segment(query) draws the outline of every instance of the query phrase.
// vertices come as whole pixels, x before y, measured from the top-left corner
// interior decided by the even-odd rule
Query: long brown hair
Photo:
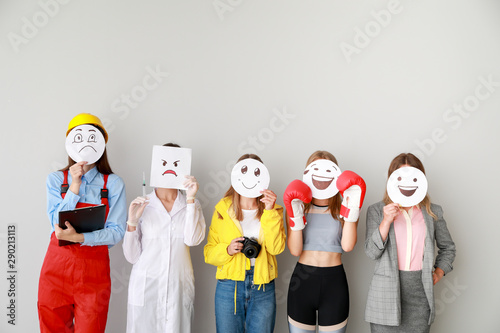
[[[343,222],[340,216],[340,209],[342,201],[341,193],[338,193],[334,196],[328,199],[328,208],[332,217],[337,220]],[[323,159],[329,160],[333,162],[338,165],[338,163],[334,155],[327,151],[318,150],[313,153],[307,160],[306,167],[314,161],[316,160]],[[310,210],[312,205],[312,201],[309,203],[305,204],[305,214]]]
[[[237,220],[242,222],[243,218],[243,212],[240,203],[240,194],[234,190],[233,186],[231,185],[223,197],[229,197],[232,199],[232,203],[229,209],[233,209]],[[256,217],[260,220],[265,208],[265,204],[259,200],[264,196],[262,195],[256,198],[255,198],[258,208]],[[254,154],[244,154],[238,159],[237,163],[245,159],[251,158],[263,163],[260,157]],[[219,218],[222,219],[222,217],[219,213]]]
[[[108,175],[113,173],[107,158],[106,148],[105,147],[103,154],[100,159],[96,162],[95,161],[95,165],[98,171],[102,174],[106,174]],[[72,158],[68,156],[68,165],[59,171],[64,171],[69,170],[70,167],[76,163]],[[104,135],[104,134],[103,130],[98,126],[97,126],[91,125],[95,127]]]
[[[423,165],[421,161],[414,155],[410,153],[401,153],[393,159],[389,167],[388,174],[388,179],[392,173],[399,168],[404,165],[408,165],[417,168],[425,174],[425,170]],[[424,198],[419,204],[419,208],[425,207],[427,213],[435,219],[438,217],[432,212],[431,207],[431,202],[428,193]],[[392,203],[392,201],[389,197],[388,193],[386,188],[384,196],[383,201],[386,205]]]

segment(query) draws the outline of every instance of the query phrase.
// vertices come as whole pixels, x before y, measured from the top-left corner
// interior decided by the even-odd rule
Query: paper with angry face
[[[151,187],[163,188],[186,189],[183,185],[186,179],[185,176],[191,174],[191,166],[192,150],[188,148],[182,148],[162,146],[155,145],[153,148],[151,169],[150,184]]]

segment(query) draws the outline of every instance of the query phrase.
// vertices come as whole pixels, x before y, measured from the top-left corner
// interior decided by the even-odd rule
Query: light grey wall
[[[433,332],[498,332],[500,303],[498,221],[500,90],[500,2],[494,0],[392,1],[307,1],[231,0],[187,1],[76,0],[6,1],[0,1],[0,87],[2,179],[0,236],[0,332],[38,332],[36,304],[38,278],[49,237],[49,223],[45,211],[45,175],[65,164],[64,135],[69,120],[79,112],[92,112],[105,121],[110,134],[108,149],[113,170],[126,182],[128,202],[141,193],[142,170],[149,173],[151,145],[174,141],[193,150],[193,173],[201,183],[200,194],[208,224],[214,207],[229,185],[227,167],[243,153],[255,150],[271,171],[271,187],[280,197],[288,182],[300,176],[309,155],[316,149],[327,149],[337,156],[341,168],[353,170],[363,176],[369,186],[364,207],[381,199],[389,161],[400,152],[411,151],[420,155],[426,166],[432,200],[442,205],[458,250],[454,271],[436,286],[437,315]],[[364,255],[365,207],[358,228],[360,238],[354,251],[344,256],[351,296],[349,332],[369,332],[362,316],[374,264]],[[196,279],[195,332],[215,332],[213,303],[216,268],[204,263],[202,252],[205,243],[191,250]],[[124,332],[128,278],[131,266],[124,260],[120,243],[110,251],[113,288],[107,332]],[[7,325],[7,224],[17,223],[17,326]],[[286,296],[288,281],[296,260],[287,250],[278,256],[280,276],[277,281],[278,304],[276,333],[286,332]]]

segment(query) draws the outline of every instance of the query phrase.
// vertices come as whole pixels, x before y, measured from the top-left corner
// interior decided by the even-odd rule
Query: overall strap
[[[60,193],[61,191],[61,196],[64,200],[67,190],[68,192],[69,187],[68,180],[68,170],[64,170],[63,172],[64,176],[63,183],[61,184]]]
[[[107,205],[106,206],[106,218],[109,212],[108,190],[107,188],[106,188],[109,174],[103,174],[104,184],[102,189],[101,190],[101,204]]]

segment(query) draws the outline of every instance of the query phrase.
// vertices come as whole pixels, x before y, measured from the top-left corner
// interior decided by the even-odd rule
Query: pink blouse
[[[404,209],[401,209],[401,214],[398,215],[394,221],[394,226],[396,239],[398,259],[399,269],[406,271],[417,271],[422,269],[423,257],[426,232],[426,226],[421,209],[414,205],[407,213]]]

